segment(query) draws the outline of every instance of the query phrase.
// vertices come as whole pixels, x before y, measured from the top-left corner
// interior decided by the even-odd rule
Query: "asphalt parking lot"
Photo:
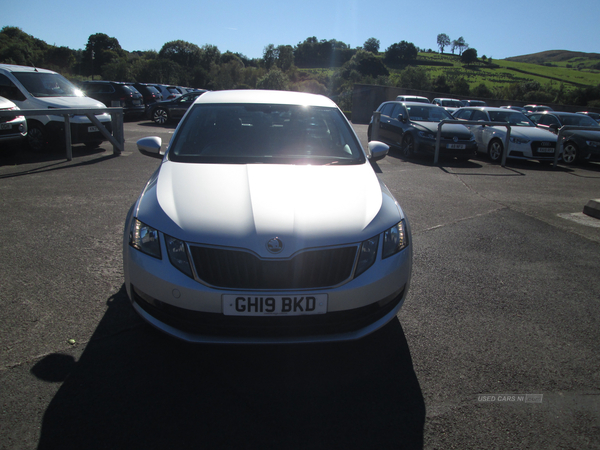
[[[0,161],[0,261],[0,449],[94,449],[173,448],[248,449],[529,448],[600,448],[600,221],[581,214],[588,200],[600,197],[600,163],[557,169],[534,162],[511,162],[504,168],[482,158],[463,163],[443,161],[436,167],[428,159],[404,160],[394,152],[374,167],[399,201],[411,222],[414,248],[413,282],[406,302],[395,321],[368,337],[351,343],[280,346],[242,346],[186,345],[149,329],[132,311],[124,291],[122,268],[122,229],[126,213],[160,161],[140,155],[134,144],[138,138],[155,134],[168,141],[175,126],[159,127],[146,121],[125,123],[125,153],[115,157],[109,144],[93,150],[75,145],[70,163],[60,151],[42,155],[23,152],[14,159]],[[362,141],[366,144],[366,125],[354,125]]]

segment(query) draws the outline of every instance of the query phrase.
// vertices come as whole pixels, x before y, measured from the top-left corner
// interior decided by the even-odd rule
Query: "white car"
[[[431,103],[442,107],[447,110],[451,115],[459,108],[463,107],[462,101],[457,99],[451,98],[434,98]]]
[[[36,110],[47,109],[50,114],[53,109],[73,108],[78,109],[92,109],[107,108],[104,104],[85,95],[63,76],[53,71],[40,68],[5,64],[0,64],[0,94],[13,102],[22,110],[32,109]],[[61,142],[65,135],[64,126],[64,116],[48,115],[31,116],[27,117],[27,140],[30,148],[35,151],[41,151],[47,148],[50,143]],[[82,143],[94,147],[107,140],[97,127],[84,114],[70,116],[71,136],[72,144]],[[111,116],[106,113],[94,115],[106,129],[111,130]]]
[[[0,156],[7,156],[14,155],[19,149],[27,135],[27,123],[24,116],[16,116],[12,117],[0,116]],[[20,109],[13,102],[3,97],[0,97],[0,111],[15,111]]]
[[[459,120],[472,121],[495,122],[505,123],[511,125],[510,140],[507,158],[524,159],[530,159],[542,161],[553,161],[558,137],[550,132],[539,128],[527,117],[519,111],[509,109],[489,107],[466,107],[458,110],[454,113],[454,117]],[[493,162],[499,162],[502,158],[507,129],[503,126],[467,125],[473,133],[477,142],[479,152],[486,153]]]
[[[260,90],[211,91],[199,97],[184,116],[165,151],[158,136],[138,140],[139,151],[163,159],[126,218],[123,246],[125,285],[135,311],[150,324],[168,334],[190,342],[253,343],[317,342],[355,339],[367,335],[393,319],[407,297],[412,271],[412,249],[409,224],[397,200],[377,177],[370,163],[386,156],[389,147],[381,142],[371,142],[366,152],[341,110],[327,97],[304,93]]]

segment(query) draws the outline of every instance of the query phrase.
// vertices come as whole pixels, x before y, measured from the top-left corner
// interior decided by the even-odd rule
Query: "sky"
[[[2,0],[0,10],[0,27],[17,26],[26,33],[53,45],[83,50],[91,34],[101,33],[116,38],[124,50],[160,50],[166,42],[182,40],[201,46],[208,44],[217,46],[221,52],[241,53],[250,58],[261,58],[266,45],[296,45],[312,35],[319,40],[335,39],[356,48],[372,37],[380,40],[380,52],[404,39],[420,48],[437,50],[437,34],[445,33],[453,40],[462,37],[469,46],[477,50],[478,55],[500,59],[551,50],[565,50],[600,53],[598,22],[600,15],[600,0],[545,0],[538,2],[523,0],[505,0],[501,2],[486,0],[392,0],[379,0],[375,2],[356,0],[249,1],[145,0],[114,1],[28,0],[26,9],[20,2]]]

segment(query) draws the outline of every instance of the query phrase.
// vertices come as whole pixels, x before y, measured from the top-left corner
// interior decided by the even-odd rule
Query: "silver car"
[[[147,322],[170,335],[190,342],[241,343],[281,343],[347,340],[363,337],[395,318],[406,297],[411,279],[412,250],[409,224],[399,204],[376,175],[370,163],[386,156],[389,147],[381,142],[371,142],[365,152],[347,119],[332,101],[322,96],[294,92],[238,90],[209,92],[199,97],[184,116],[165,152],[159,137],[144,138],[137,142],[140,152],[163,159],[126,218],[123,252],[126,289],[136,312]]]

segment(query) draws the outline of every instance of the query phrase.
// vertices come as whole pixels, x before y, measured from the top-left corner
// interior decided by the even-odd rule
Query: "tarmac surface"
[[[600,220],[582,213],[586,203],[600,197],[600,163],[556,169],[536,162],[510,162],[503,168],[482,158],[463,163],[443,161],[436,167],[425,157],[406,162],[396,151],[373,166],[403,207],[411,224],[414,249],[413,279],[408,297],[396,320],[366,338],[350,343],[270,346],[190,345],[170,339],[149,328],[135,315],[124,292],[122,266],[122,230],[126,214],[160,161],[139,154],[134,142],[142,136],[157,135],[168,141],[175,126],[159,127],[145,121],[125,123],[125,153],[114,157],[110,144],[94,150],[73,146],[73,161],[66,162],[63,150],[41,155],[24,152],[0,163],[0,449],[227,449],[285,449],[494,448],[507,449],[600,448]],[[362,141],[366,145],[366,125],[354,125]]]

